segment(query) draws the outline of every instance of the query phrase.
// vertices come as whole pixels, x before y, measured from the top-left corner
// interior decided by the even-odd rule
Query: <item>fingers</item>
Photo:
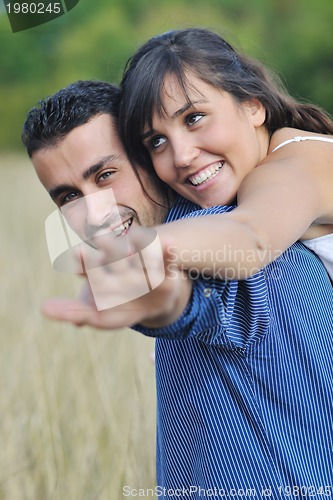
[[[63,299],[49,299],[43,303],[42,307],[42,311],[48,318],[60,321],[73,323],[77,326],[81,326],[85,324],[90,324],[96,312],[93,307],[82,302],[77,300]]]
[[[103,311],[97,311],[95,307],[89,305],[76,300],[54,298],[45,301],[42,307],[43,314],[50,319],[70,323],[79,326],[89,326],[100,329],[107,330],[112,330],[130,326],[140,321],[141,317],[141,310],[136,308],[134,304],[130,309],[127,304]]]

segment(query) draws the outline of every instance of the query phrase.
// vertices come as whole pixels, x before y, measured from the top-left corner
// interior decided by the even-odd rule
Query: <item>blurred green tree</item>
[[[3,11],[0,17],[0,93],[1,97],[0,150],[22,149],[20,141],[21,128],[27,112],[40,98],[50,94],[74,80],[90,78],[119,82],[125,63],[135,49],[150,36],[174,28],[193,26],[203,26],[219,32],[243,51],[258,58],[278,72],[293,95],[304,100],[314,102],[333,114],[333,39],[332,34],[333,0],[249,0],[208,0],[204,3],[200,0],[115,0],[101,0],[95,3],[85,0],[80,0],[79,4],[67,14],[49,23],[33,29],[13,34]]]

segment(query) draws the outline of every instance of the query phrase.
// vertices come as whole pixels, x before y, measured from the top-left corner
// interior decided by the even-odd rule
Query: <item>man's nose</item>
[[[85,196],[86,217],[86,221],[88,225],[97,227],[104,224],[105,220],[110,212],[110,208],[105,197],[106,196],[101,196],[101,191],[93,194]]]

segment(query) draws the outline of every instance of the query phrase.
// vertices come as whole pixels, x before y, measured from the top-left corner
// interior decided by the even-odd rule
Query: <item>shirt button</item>
[[[212,292],[212,289],[210,288],[205,288],[203,291],[203,295],[206,297],[210,297]]]

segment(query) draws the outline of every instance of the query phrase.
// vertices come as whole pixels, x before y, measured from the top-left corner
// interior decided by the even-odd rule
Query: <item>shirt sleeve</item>
[[[265,274],[264,270],[247,279],[239,281],[235,280],[227,281],[223,280],[198,278],[193,281],[193,289],[190,301],[182,314],[175,322],[162,328],[154,329],[146,328],[141,325],[134,325],[134,329],[148,336],[173,340],[182,340],[194,337],[210,345],[219,345],[228,348],[238,348],[243,349],[260,339],[267,332],[269,325],[269,305]],[[205,215],[213,213],[226,212],[225,207],[213,207],[213,209],[207,209],[193,212],[185,217]]]

